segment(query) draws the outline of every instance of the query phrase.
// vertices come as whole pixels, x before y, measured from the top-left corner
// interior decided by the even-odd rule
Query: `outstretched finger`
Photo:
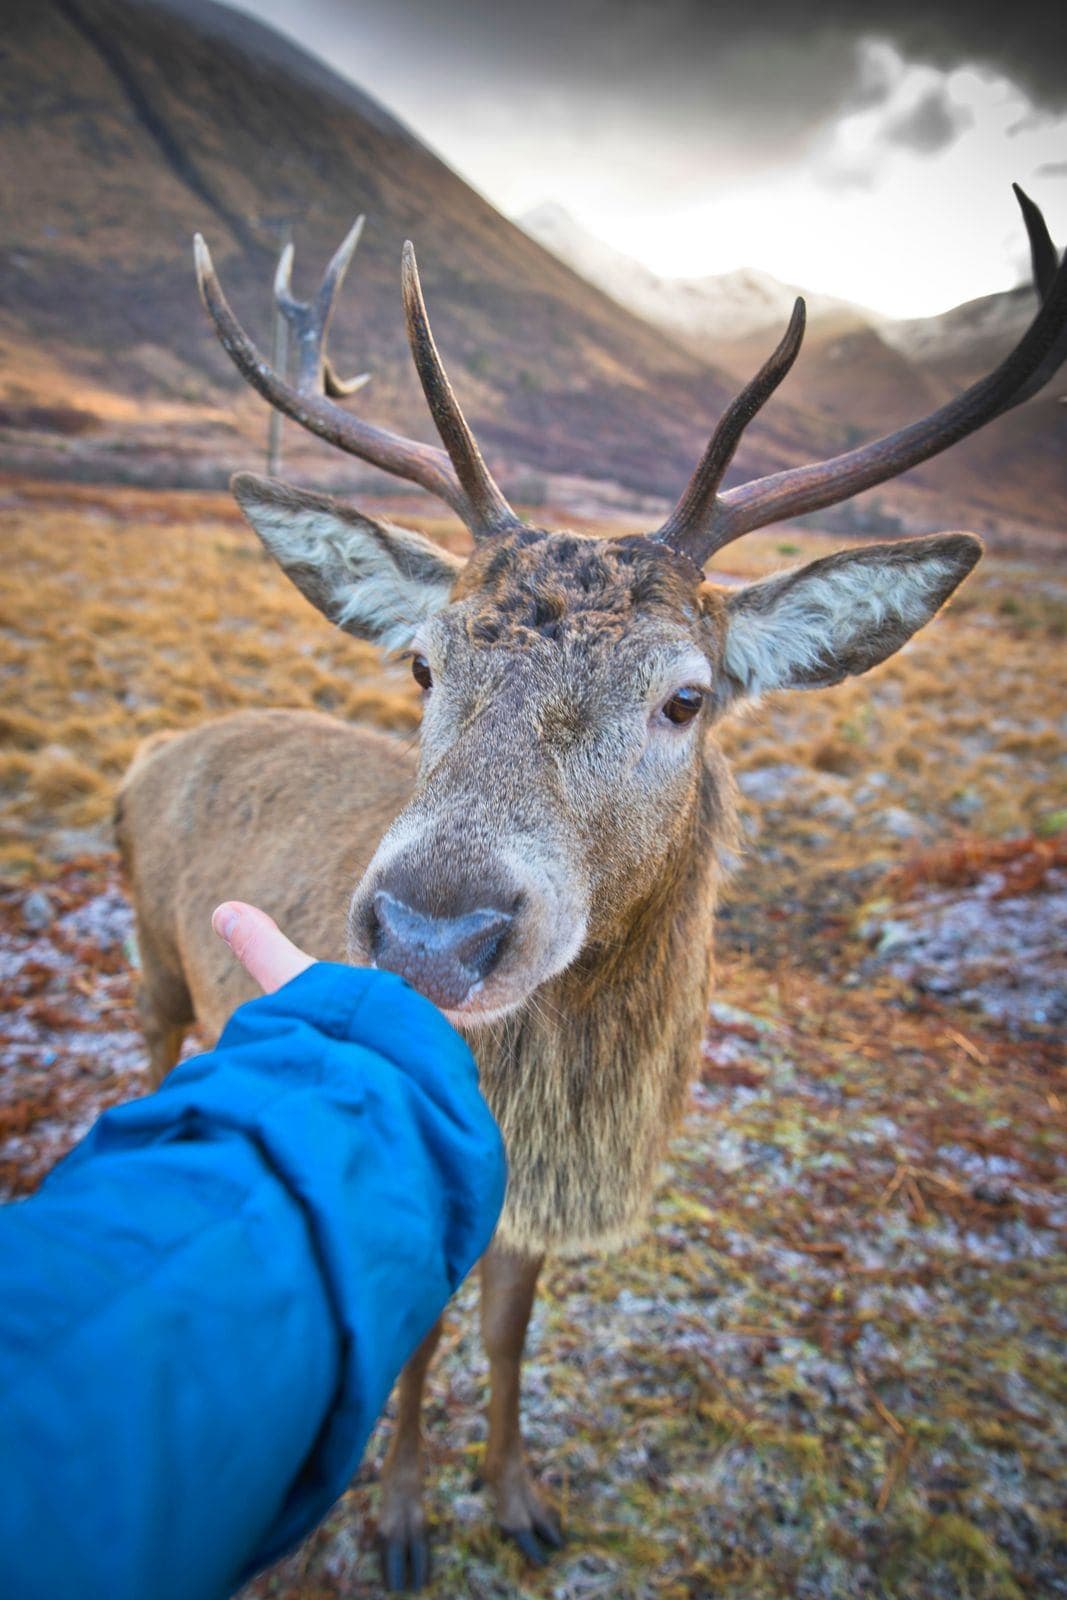
[[[237,959],[266,993],[271,993],[313,964],[314,959],[296,946],[281,931],[271,917],[260,909],[242,902],[230,901],[218,906],[211,917],[214,932],[227,943]]]

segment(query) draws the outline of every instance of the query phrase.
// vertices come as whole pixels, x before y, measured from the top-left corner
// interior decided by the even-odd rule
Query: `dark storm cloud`
[[[953,105],[943,84],[930,89],[908,110],[888,120],[882,132],[882,138],[887,143],[897,145],[925,155],[932,155],[950,146],[962,130],[973,122],[973,113],[965,106]]]
[[[1006,275],[1010,178],[1032,181],[1038,164],[1059,161],[1055,131],[1067,102],[1067,2],[980,0],[765,0],[711,4],[704,0],[229,0],[294,37],[380,101],[509,216],[519,217],[549,197],[564,205],[587,231],[662,275],[700,275],[747,264],[904,314],[933,311],[956,295],[985,293]],[[922,213],[945,259],[935,272],[913,262],[900,273],[887,266],[905,229]],[[944,208],[933,205],[946,161],[953,166],[953,195],[967,227],[946,226]],[[843,244],[835,245],[846,213],[867,219]],[[929,185],[908,181],[916,160],[931,168]],[[944,80],[963,66],[978,76]],[[1016,137],[1006,140],[1004,121],[1015,121]],[[932,87],[948,93],[923,102]],[[962,133],[961,111],[974,125]]]
[[[276,17],[285,11],[299,15],[301,28],[395,39],[402,56],[394,65],[423,75],[429,46],[442,74],[458,62],[504,91],[511,86],[519,99],[532,79],[564,87],[634,94],[640,104],[691,109],[712,97],[721,112],[758,102],[768,125],[789,132],[857,92],[854,47],[857,37],[877,35],[890,39],[906,56],[944,68],[969,63],[1001,69],[1048,109],[1067,107],[1067,6],[1042,0],[1018,0],[1012,6],[980,0],[957,0],[920,7],[914,0],[826,0],[816,8],[807,0],[766,0],[744,7],[693,0],[540,0],[532,7],[527,0],[301,0],[299,8],[282,0],[245,0],[247,7]]]

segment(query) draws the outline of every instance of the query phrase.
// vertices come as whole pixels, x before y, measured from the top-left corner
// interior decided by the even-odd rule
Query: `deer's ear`
[[[969,534],[953,534],[870,546],[836,554],[747,586],[726,598],[727,628],[724,654],[725,700],[758,695],[779,688],[820,688],[865,672],[895,652],[934,615],[979,559],[983,545]]]
[[[454,582],[464,563],[417,533],[379,522],[328,497],[244,472],[231,479],[231,488],[246,518],[270,553],[305,597],[332,621],[350,633],[388,649],[401,649],[408,645],[426,619],[447,604]]]

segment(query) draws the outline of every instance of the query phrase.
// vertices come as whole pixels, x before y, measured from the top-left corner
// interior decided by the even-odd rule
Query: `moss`
[[[940,1569],[956,1583],[960,1593],[970,1600],[1023,1600],[1022,1592],[1014,1580],[1008,1560],[986,1533],[973,1522],[958,1514],[947,1513],[928,1518],[919,1531],[914,1552],[917,1562],[928,1571],[927,1582]]]

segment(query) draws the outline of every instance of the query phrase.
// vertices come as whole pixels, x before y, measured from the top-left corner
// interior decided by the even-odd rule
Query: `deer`
[[[726,490],[722,484],[743,432],[785,378],[800,351],[806,317],[801,298],[777,347],[722,415],[688,485],[664,522],[650,533],[597,537],[535,527],[515,513],[489,471],[451,386],[430,328],[412,245],[402,249],[402,299],[411,352],[443,449],[385,431],[338,402],[365,381],[340,379],[325,349],[330,318],[363,226],[360,218],[337,251],[311,301],[291,292],[292,246],[281,254],[273,291],[299,350],[295,380],[270,368],[230,309],[203,238],[194,241],[199,292],[223,346],[244,378],[272,407],[337,447],[440,498],[471,532],[473,552],[464,560],[425,537],[317,492],[242,472],[231,481],[239,508],[279,568],[332,625],[408,659],[424,700],[420,747],[313,712],[278,708],[239,712],[186,732],[157,735],[139,751],[118,795],[117,834],[136,917],[141,965],[138,1004],[155,1083],[174,1065],[190,1023],[213,1037],[254,987],[209,931],[210,910],[224,897],[262,905],[300,945],[328,958],[395,971],[436,1004],[469,1041],[509,1156],[508,1192],[494,1240],[480,1264],[480,1325],[489,1365],[488,1433],[483,1472],[499,1527],[535,1565],[562,1545],[562,1528],[527,1459],[520,1423],[520,1378],[527,1327],[544,1256],[615,1250],[640,1234],[669,1135],[683,1114],[713,987],[713,927],[717,896],[735,848],[736,794],[714,730],[723,716],[775,689],[822,689],[881,664],[936,614],[981,557],[981,541],[965,531],[862,544],[735,588],[705,575],[712,555],[753,529],[839,503],[924,461],[1039,390],[1067,355],[1067,278],[1037,207],[1020,192],[1042,305],[1020,342],[992,373],[924,418],[826,461],[785,469]],[[378,1534],[386,1589],[422,1588],[431,1570],[420,1407],[440,1321],[403,1368],[382,1479]]]

